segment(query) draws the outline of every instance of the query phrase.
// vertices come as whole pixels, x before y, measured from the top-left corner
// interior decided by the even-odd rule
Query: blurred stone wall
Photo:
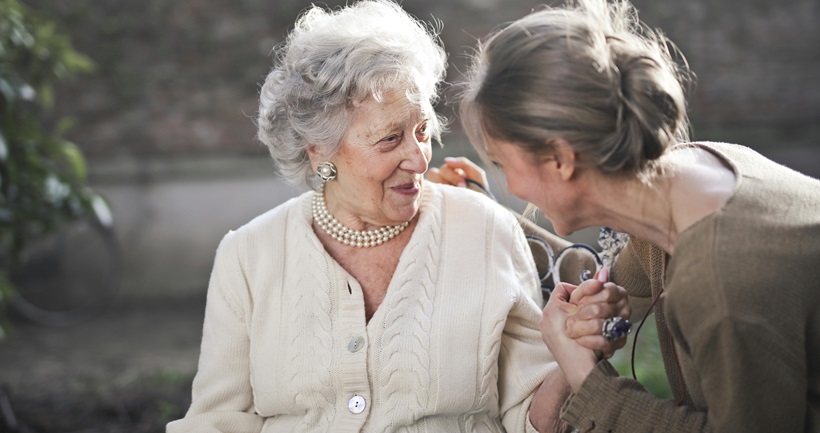
[[[69,1],[27,0],[30,5],[56,20],[73,36],[76,47],[98,64],[96,73],[84,76],[61,90],[56,113],[74,116],[78,125],[70,134],[92,157],[201,154],[206,153],[263,153],[255,140],[253,123],[258,86],[271,66],[270,48],[281,41],[308,0],[73,0]],[[691,113],[697,138],[715,138],[742,141],[753,146],[819,145],[820,90],[820,0],[784,0],[777,2],[758,0],[634,0],[644,21],[665,31],[679,45],[699,79],[691,100]],[[523,16],[541,3],[531,0],[404,0],[404,8],[424,20],[434,17],[444,23],[442,37],[451,60],[448,80],[455,81],[464,69],[466,54],[477,39],[499,24]],[[337,5],[344,1],[329,0],[320,4]]]
[[[60,88],[53,117],[72,116],[77,124],[68,134],[89,156],[92,184],[110,200],[125,256],[124,293],[127,297],[203,295],[217,243],[225,233],[300,192],[276,179],[265,148],[255,139],[254,119],[258,87],[271,67],[271,48],[282,40],[298,15],[309,3],[303,0],[24,0],[28,5],[53,18],[70,33],[77,49],[91,57],[98,69]],[[643,19],[652,26],[660,26],[682,49],[699,78],[690,102],[696,137],[739,142],[755,147],[772,158],[817,177],[820,168],[820,0],[783,0],[775,3],[758,0],[635,0]],[[404,8],[424,20],[439,19],[444,23],[442,39],[450,56],[449,81],[457,81],[475,41],[501,23],[521,17],[540,4],[533,0],[404,0]],[[440,164],[442,156],[472,153],[455,120],[442,148],[434,148],[433,164]],[[503,185],[491,176],[491,186],[503,203],[520,211],[525,204],[501,193]],[[569,239],[595,245],[595,228],[578,233]],[[441,111],[452,117],[452,107],[442,103]],[[332,7],[345,0],[326,0]]]

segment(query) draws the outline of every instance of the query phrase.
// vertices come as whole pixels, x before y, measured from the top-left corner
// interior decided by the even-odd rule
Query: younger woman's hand
[[[605,320],[612,317],[620,317],[624,319],[629,319],[631,312],[627,294],[623,288],[608,281],[608,270],[604,268],[592,279],[585,281],[571,292],[569,303],[577,306],[577,311],[568,317],[566,323],[566,332],[568,337],[573,339],[583,346],[596,351],[607,359],[626,344],[626,338],[610,341],[603,337],[602,331]]]
[[[429,169],[426,175],[427,179],[433,182],[462,187],[467,187],[467,180],[475,182],[479,184],[486,189],[488,187],[488,183],[485,171],[475,163],[464,157],[453,158],[447,157],[443,165],[437,168],[434,167]]]

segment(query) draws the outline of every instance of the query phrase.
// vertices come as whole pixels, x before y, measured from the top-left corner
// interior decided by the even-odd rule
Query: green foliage
[[[59,228],[65,221],[91,213],[102,203],[101,198],[86,186],[86,168],[84,159],[78,147],[60,136],[72,125],[65,119],[53,127],[47,127],[42,119],[44,112],[53,106],[55,85],[79,72],[92,70],[92,61],[74,50],[68,37],[59,31],[54,23],[28,10],[17,0],[0,0],[0,336],[3,335],[2,325],[4,305],[14,292],[13,286],[6,277],[9,269],[17,263],[23,250],[36,238]]]

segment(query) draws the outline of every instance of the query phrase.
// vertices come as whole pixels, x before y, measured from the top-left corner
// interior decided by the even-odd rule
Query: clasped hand
[[[629,318],[631,311],[625,290],[608,280],[608,271],[604,267],[595,277],[576,286],[566,283],[560,283],[554,289],[544,309],[540,326],[543,339],[560,366],[573,390],[577,391],[600,359],[611,357],[614,352],[624,346],[626,342],[625,338],[609,342],[602,334],[604,321],[611,317]]]
[[[607,268],[603,268],[593,279],[588,280],[577,286],[566,283],[559,283],[554,289],[546,306],[543,311],[540,326],[543,339],[555,358],[573,389],[577,391],[586,377],[600,359],[608,358],[625,345],[626,339],[611,341],[606,340],[602,333],[604,321],[608,318],[615,317],[629,318],[631,311],[625,289],[609,281]],[[444,164],[437,168],[430,168],[427,174],[428,179],[435,182],[457,186],[466,187],[468,179],[487,187],[487,179],[485,171],[467,158],[446,158]]]

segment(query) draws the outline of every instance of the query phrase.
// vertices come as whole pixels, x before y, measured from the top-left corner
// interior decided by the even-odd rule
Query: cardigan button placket
[[[363,397],[358,395],[354,395],[348,402],[348,407],[351,413],[355,414],[359,414],[363,412],[366,406],[366,401]]]
[[[340,348],[345,353],[341,356],[339,368],[340,392],[338,402],[340,411],[329,431],[336,433],[360,433],[371,411],[372,397],[369,386],[370,382],[367,366],[369,339],[367,332],[367,324],[365,318],[364,299],[361,286],[339,266],[339,281],[347,280],[345,289],[337,291],[339,298],[339,325],[336,330]]]
[[[349,351],[349,352],[353,353],[358,352],[361,348],[365,347],[364,346],[365,339],[361,336],[356,336],[351,338],[349,342],[347,347]]]

